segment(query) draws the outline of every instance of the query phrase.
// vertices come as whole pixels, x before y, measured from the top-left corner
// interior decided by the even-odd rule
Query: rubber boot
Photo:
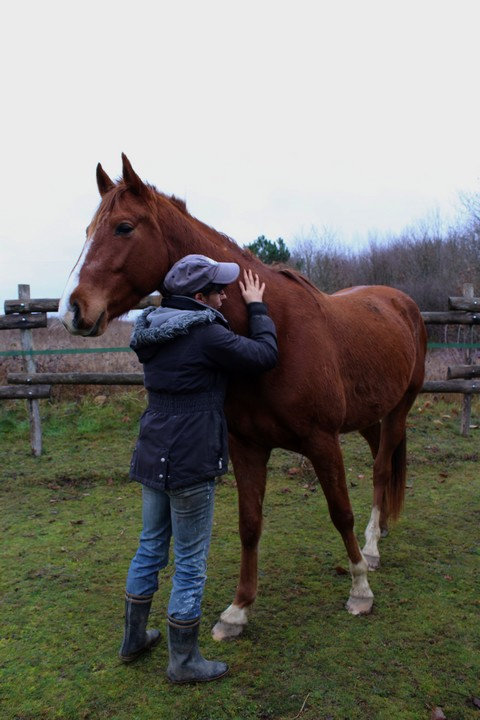
[[[125,628],[123,642],[119,654],[120,659],[126,663],[131,662],[155,645],[160,639],[160,632],[155,629],[146,631],[146,627],[152,602],[153,595],[147,596],[134,595],[126,592],[125,597]]]
[[[168,634],[169,664],[167,670],[167,677],[171,682],[176,684],[194,682],[206,682],[218,679],[227,674],[229,668],[226,663],[215,661],[209,661],[203,658],[198,648],[198,638],[200,618],[183,621],[168,616],[167,630]]]

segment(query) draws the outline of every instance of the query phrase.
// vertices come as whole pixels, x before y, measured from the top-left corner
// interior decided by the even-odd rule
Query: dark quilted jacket
[[[252,303],[248,305],[250,337],[239,336],[232,332],[222,314],[188,297],[175,296],[164,301],[161,308],[147,308],[136,321],[130,345],[143,364],[146,388],[149,392],[149,404],[140,421],[140,432],[131,463],[130,476],[144,484],[157,489],[184,487],[226,473],[228,464],[228,435],[223,409],[227,380],[231,373],[256,373],[273,368],[278,360],[275,327],[263,303]]]

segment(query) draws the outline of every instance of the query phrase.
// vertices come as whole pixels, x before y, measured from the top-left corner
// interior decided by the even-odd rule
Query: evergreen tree
[[[264,235],[261,235],[253,242],[244,247],[249,250],[262,261],[267,264],[280,263],[286,263],[290,257],[290,253],[283,239],[279,238],[275,241],[268,240]]]

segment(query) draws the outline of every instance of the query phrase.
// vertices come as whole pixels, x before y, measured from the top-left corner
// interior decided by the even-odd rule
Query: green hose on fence
[[[77,349],[73,348],[65,349],[57,349],[31,350],[27,351],[19,350],[0,351],[0,357],[9,357],[35,355],[50,355],[96,353],[121,352],[132,352],[129,347],[112,347],[108,348],[91,348]],[[428,349],[445,348],[476,349],[480,349],[480,343],[446,343],[428,342]]]
[[[38,355],[72,354],[95,353],[120,352],[132,352],[129,347],[120,347],[118,348],[113,347],[109,348],[91,348],[77,349],[73,348],[65,349],[58,349],[30,350],[26,351],[20,350],[0,351],[0,356],[7,356],[11,357],[15,356]]]
[[[460,342],[456,343],[444,343],[430,342],[426,345],[429,349],[436,348],[452,348],[471,349],[480,348],[480,343],[464,343]]]

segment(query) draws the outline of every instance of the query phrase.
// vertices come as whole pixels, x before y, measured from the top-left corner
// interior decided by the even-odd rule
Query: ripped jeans
[[[201,604],[206,577],[206,570],[213,518],[215,486],[215,480],[211,479],[189,487],[162,491],[142,485],[143,503],[143,526],[138,550],[132,560],[127,577],[126,589],[128,593],[136,595],[152,595],[158,588],[158,572],[168,564],[170,540],[173,533],[175,569],[167,614],[175,618],[183,620],[195,619],[201,615]]]

